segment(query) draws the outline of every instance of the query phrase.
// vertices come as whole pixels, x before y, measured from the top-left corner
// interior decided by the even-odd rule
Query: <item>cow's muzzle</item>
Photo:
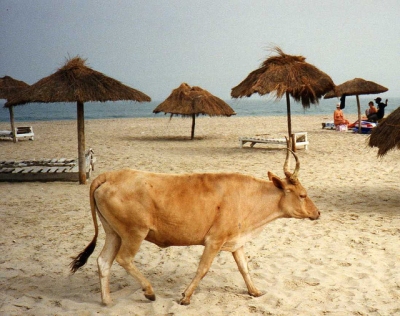
[[[318,210],[316,210],[313,215],[312,215],[308,218],[311,220],[315,220],[319,219],[320,215],[320,211]]]

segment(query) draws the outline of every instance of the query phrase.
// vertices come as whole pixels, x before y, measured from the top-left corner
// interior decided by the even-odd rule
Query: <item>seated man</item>
[[[365,112],[368,121],[375,122],[378,120],[377,113],[377,109],[375,107],[373,102],[371,100],[368,105],[369,105],[369,107]]]
[[[340,125],[346,125],[346,127],[349,123],[349,121],[344,118],[344,115],[341,109],[340,108],[340,104],[339,102],[336,106],[336,110],[334,112],[334,124],[335,126]]]

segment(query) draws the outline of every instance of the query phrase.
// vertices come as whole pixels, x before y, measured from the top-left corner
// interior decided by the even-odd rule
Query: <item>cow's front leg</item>
[[[248,268],[248,266],[243,246],[238,249],[232,253],[235,260],[239,269],[239,270],[243,277],[245,282],[248,289],[248,293],[252,296],[257,297],[263,295],[263,293],[257,289],[254,285],[249,273]]]
[[[203,277],[205,276],[209,269],[215,257],[221,248],[221,244],[211,243],[206,244],[195,276],[191,283],[186,289],[182,295],[183,296],[179,303],[182,305],[190,305],[190,299],[194,291]]]

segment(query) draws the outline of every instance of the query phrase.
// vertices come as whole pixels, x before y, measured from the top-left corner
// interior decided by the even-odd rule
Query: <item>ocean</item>
[[[163,101],[154,101],[141,103],[126,101],[118,101],[116,102],[88,102],[84,104],[85,114],[85,119],[135,118],[144,117],[164,117],[164,113],[155,114],[151,111]],[[76,103],[31,103],[14,107],[15,122],[34,121],[76,120]],[[237,116],[281,116],[287,114],[286,103],[286,98],[276,101],[267,97],[258,97],[254,97],[239,99],[231,99],[226,101],[234,110]],[[309,109],[303,109],[302,105],[291,99],[291,110],[292,116],[299,115],[322,115],[330,118],[333,114],[336,104],[339,100],[335,99],[321,99],[318,105],[311,105]],[[346,106],[343,111],[345,115],[357,113],[357,104],[355,96],[350,96],[346,98]],[[389,98],[388,105],[385,109],[386,116],[400,106],[400,98]],[[5,100],[0,100],[0,122],[10,122],[9,109],[4,108]],[[368,102],[378,96],[374,95],[372,96],[360,96],[360,100],[362,115],[368,106]]]

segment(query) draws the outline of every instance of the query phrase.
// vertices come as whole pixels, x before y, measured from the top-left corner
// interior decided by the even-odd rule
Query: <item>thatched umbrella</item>
[[[278,46],[273,49],[277,54],[276,56],[271,56],[264,61],[259,68],[250,73],[238,86],[232,88],[231,94],[232,98],[249,97],[254,93],[261,95],[274,93],[277,99],[281,99],[285,94],[287,102],[288,128],[289,138],[292,134],[291,123],[290,96],[292,96],[297,102],[301,101],[303,108],[309,108],[311,103],[316,105],[319,99],[328,91],[334,88],[334,84],[332,80],[328,75],[309,63],[305,62],[305,57],[289,55],[285,54]]]
[[[354,95],[356,96],[358,112],[358,124],[359,122],[358,130],[361,134],[361,108],[359,99],[359,95],[372,94],[376,94],[388,91],[388,89],[374,82],[365,80],[361,78],[355,78],[355,79],[347,81],[337,86],[332,90],[327,93],[323,98],[326,99],[343,96],[343,95],[347,96]]]
[[[174,89],[168,98],[157,106],[153,111],[153,113],[157,113],[162,112],[171,114],[171,117],[175,115],[180,115],[186,117],[192,117],[191,139],[194,139],[195,117],[200,115],[219,116],[230,116],[236,114],[232,108],[223,100],[213,95],[208,91],[196,86],[191,87],[186,83],[182,83],[178,88]]]
[[[371,134],[369,138],[369,147],[379,147],[378,156],[384,156],[389,151],[396,148],[400,150],[400,107],[394,111],[390,114],[384,120],[380,122],[378,126],[373,129]]]
[[[17,80],[9,76],[5,76],[1,78],[0,79],[0,99],[7,99],[7,100],[13,95],[19,92],[23,89],[29,87],[29,85],[23,81]],[[16,141],[15,129],[14,116],[13,107],[11,106],[9,107],[8,107],[10,115],[11,130],[12,132],[14,144]]]
[[[140,102],[145,101],[151,101],[150,97],[143,93],[130,87],[125,85],[118,81],[92,69],[85,65],[85,60],[79,57],[75,57],[67,61],[65,65],[53,74],[40,80],[26,89],[16,96],[9,99],[5,106],[19,105],[34,102],[44,103],[65,102],[77,102],[78,148],[79,170],[79,182],[82,184],[86,183],[84,151],[85,151],[84,118],[84,102],[93,101],[105,102],[106,101],[131,100]]]

